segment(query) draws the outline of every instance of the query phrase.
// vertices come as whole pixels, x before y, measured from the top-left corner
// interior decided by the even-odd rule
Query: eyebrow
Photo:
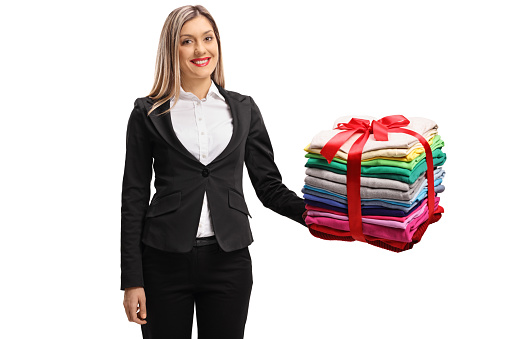
[[[188,36],[193,37],[193,35],[189,34],[181,34],[181,37]],[[204,35],[208,33],[213,31],[211,30],[209,30],[205,32],[202,34]]]

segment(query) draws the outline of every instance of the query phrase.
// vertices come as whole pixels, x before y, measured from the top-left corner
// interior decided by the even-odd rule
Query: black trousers
[[[169,253],[146,245],[142,252],[147,313],[146,324],[141,325],[143,339],[191,339],[195,302],[198,335],[198,339],[239,339],[243,338],[253,280],[251,259],[248,247],[230,252],[224,252],[217,243],[201,246],[196,246],[188,253]]]

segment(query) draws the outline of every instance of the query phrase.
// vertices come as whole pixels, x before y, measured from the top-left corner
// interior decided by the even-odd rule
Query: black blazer
[[[284,185],[279,171],[274,161],[272,146],[259,109],[251,97],[224,89],[214,82],[230,107],[233,119],[233,135],[225,150],[207,166],[200,163],[181,143],[173,130],[170,113],[157,116],[169,107],[170,100],[147,116],[148,111],[154,102],[150,97],[137,98],[127,126],[125,166],[122,187],[121,226],[121,290],[130,287],[143,286],[142,255],[144,244],[169,252],[186,252],[192,249],[197,232],[204,194],[206,190],[211,216],[213,229],[220,247],[227,252],[243,248],[252,243],[253,239],[248,219],[249,213],[243,194],[243,164],[245,163],[252,183],[258,197],[264,206],[305,226],[302,215],[305,211],[305,202]],[[149,205],[152,166],[155,174],[154,184],[156,191]]]

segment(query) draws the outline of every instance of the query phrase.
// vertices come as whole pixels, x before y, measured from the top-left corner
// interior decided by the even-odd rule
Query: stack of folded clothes
[[[404,133],[388,132],[388,141],[379,141],[371,134],[363,148],[361,157],[360,200],[362,216],[362,232],[366,242],[372,245],[396,252],[407,250],[420,241],[429,224],[438,221],[444,211],[439,204],[440,198],[436,195],[444,191],[442,181],[445,173],[441,166],[446,162],[446,155],[442,150],[444,143],[438,132],[438,126],[434,121],[420,117],[408,118],[409,124],[404,128],[418,133],[428,141],[433,155],[434,209],[431,219],[428,207],[428,188],[426,154],[423,146],[416,137]],[[321,154],[322,149],[332,137],[345,131],[334,129],[319,132],[305,149],[307,158],[305,184],[302,190],[308,211],[306,221],[311,234],[316,237],[329,240],[354,241],[349,226],[347,184],[347,160],[350,149],[360,133],[353,134],[339,149],[330,163]],[[343,116],[334,121],[334,127],[342,123],[348,123],[352,117],[373,120],[376,118],[364,116]]]

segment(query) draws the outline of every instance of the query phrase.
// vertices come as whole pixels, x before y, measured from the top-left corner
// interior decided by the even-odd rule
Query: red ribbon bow
[[[375,140],[382,141],[388,141],[388,133],[392,132],[405,133],[416,137],[424,147],[426,153],[428,193],[428,203],[429,215],[428,222],[432,219],[435,198],[433,168],[433,158],[431,148],[427,140],[419,134],[413,131],[401,127],[409,125],[410,121],[402,115],[391,115],[375,121],[370,122],[369,120],[353,118],[347,123],[339,123],[335,129],[346,130],[337,134],[326,143],[320,152],[327,160],[330,165],[332,160],[342,145],[355,133],[362,133],[353,144],[348,153],[347,162],[347,200],[348,208],[349,226],[352,237],[356,240],[366,242],[362,228],[362,219],[360,186],[362,150],[369,137],[370,133],[374,135]]]

